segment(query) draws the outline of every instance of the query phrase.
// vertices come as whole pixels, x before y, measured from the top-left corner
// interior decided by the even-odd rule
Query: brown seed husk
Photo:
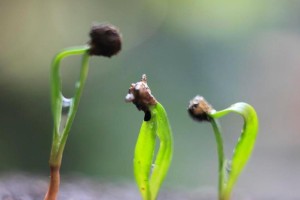
[[[118,29],[114,26],[109,24],[101,24],[97,25],[93,25],[91,29],[90,34],[91,39],[89,42],[90,47],[89,54],[92,55],[110,57],[117,54],[121,49],[122,47],[122,39],[121,34]]]
[[[193,98],[190,102],[189,106],[188,107],[188,111],[190,115],[194,120],[199,121],[210,121],[210,117],[209,115],[213,110],[212,106],[201,96],[197,95],[197,96]]]
[[[147,83],[147,78],[145,74],[142,77],[141,81],[140,81],[136,83],[132,83],[129,89],[128,93],[125,98],[125,101],[128,102],[132,102],[136,106],[138,110],[142,110],[146,113],[149,112],[149,106],[154,105],[158,102],[157,101],[154,96],[153,96],[149,87]]]

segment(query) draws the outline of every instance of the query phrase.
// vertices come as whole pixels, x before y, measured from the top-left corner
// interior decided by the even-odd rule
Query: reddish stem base
[[[55,200],[57,199],[57,195],[59,191],[60,179],[60,167],[56,166],[50,166],[50,178],[49,187],[44,199],[45,200]]]

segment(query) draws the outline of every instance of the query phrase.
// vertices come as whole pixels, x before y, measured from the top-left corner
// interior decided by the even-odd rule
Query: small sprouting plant
[[[229,200],[234,186],[239,176],[250,157],[255,143],[258,131],[258,120],[256,112],[254,108],[250,105],[246,103],[236,103],[225,109],[220,111],[217,111],[212,108],[202,96],[196,96],[192,101],[191,99],[188,109],[188,111],[192,118],[198,121],[207,121],[211,123],[213,128],[217,144],[218,159],[219,167],[219,200]],[[225,158],[223,147],[223,141],[220,126],[217,120],[218,119],[230,113],[236,113],[242,116],[244,120],[244,125],[237,143],[233,152],[232,160],[230,161]]]
[[[51,67],[51,94],[52,112],[54,124],[52,143],[49,162],[50,168],[50,180],[49,187],[44,199],[47,200],[56,200],[59,189],[60,179],[60,170],[64,148],[76,113],[88,73],[89,61],[90,56],[96,55],[99,56],[111,57],[119,52],[121,48],[121,36],[117,28],[111,25],[105,24],[92,26],[90,33],[91,40],[89,41],[88,45],[68,48],[61,51],[54,58]],[[69,99],[63,96],[62,91],[60,72],[60,64],[63,58],[74,55],[82,55],[82,60],[79,78],[76,84],[76,89],[73,97]]]
[[[156,100],[147,84],[147,80],[146,75],[143,75],[141,81],[136,83],[132,83],[128,93],[125,99],[127,102],[131,102],[136,105],[137,109],[144,111],[145,114],[137,141],[134,154],[134,175],[143,200],[155,200],[157,197],[162,183],[166,176],[172,159],[173,147],[173,141],[172,134],[166,112],[162,105]],[[155,149],[156,138],[159,138],[159,148],[153,165]]]

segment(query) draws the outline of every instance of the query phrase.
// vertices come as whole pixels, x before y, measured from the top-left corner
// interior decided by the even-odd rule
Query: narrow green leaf
[[[162,105],[158,102],[157,103],[152,112],[156,117],[157,123],[157,131],[156,133],[160,141],[159,148],[155,161],[152,174],[150,181],[151,195],[151,199],[154,200],[158,197],[159,190],[167,174],[172,160],[173,148],[173,139],[171,130],[166,112]]]
[[[157,198],[161,185],[167,174],[172,158],[173,146],[173,142],[171,130],[166,113],[162,105],[157,102],[157,104],[149,107],[151,113],[151,117],[149,121],[143,121],[140,131],[135,149],[134,162],[134,172],[135,178],[139,188],[141,194],[144,200],[154,200]],[[152,166],[155,148],[156,135],[159,139],[159,149],[155,159],[154,165]],[[152,175],[150,173],[153,166]]]
[[[222,195],[225,200],[229,199],[232,190],[239,176],[250,157],[256,140],[258,129],[258,120],[256,112],[252,106],[246,103],[236,103],[226,109],[219,111],[211,113],[210,116],[214,118],[219,118],[230,113],[236,113],[242,116],[244,120],[244,125],[240,136],[234,150],[232,159],[231,164],[231,169],[229,175],[228,181],[225,187]]]
[[[154,156],[156,138],[157,124],[156,112],[154,110],[154,106],[151,106],[150,109],[151,115],[151,119],[148,121],[143,121],[139,134],[135,149],[134,158],[134,173],[137,184],[140,192],[144,200],[150,200],[151,198],[150,188],[149,183],[149,178],[152,165],[153,156]]]

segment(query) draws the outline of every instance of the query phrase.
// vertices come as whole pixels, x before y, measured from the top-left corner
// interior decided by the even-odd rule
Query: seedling
[[[155,200],[157,197],[162,183],[166,176],[172,159],[173,147],[173,143],[172,134],[167,115],[165,110],[161,104],[156,100],[147,84],[147,80],[146,75],[143,75],[141,81],[136,83],[132,83],[128,93],[125,99],[127,102],[131,102],[135,104],[138,110],[142,110],[145,114],[137,141],[134,154],[134,175],[143,200]],[[158,138],[160,143],[154,164],[152,165],[155,149],[156,138]]]
[[[54,124],[52,144],[49,163],[50,167],[50,181],[48,190],[45,196],[45,200],[56,200],[59,189],[60,179],[60,170],[64,148],[76,113],[78,108],[80,98],[82,94],[85,82],[88,74],[89,60],[90,56],[94,55],[101,56],[110,57],[118,53],[121,48],[121,36],[118,30],[114,26],[106,24],[94,25],[90,32],[91,39],[88,45],[64,49],[55,56],[52,62],[51,69],[51,94],[52,112]],[[60,72],[60,64],[63,58],[73,55],[82,55],[82,60],[80,73],[78,83],[77,81],[74,95],[72,98],[68,99],[63,96],[62,91]],[[67,110],[66,114],[63,110]]]
[[[211,123],[213,128],[217,144],[218,159],[219,167],[219,200],[229,200],[234,186],[239,176],[246,164],[250,157],[256,140],[258,129],[258,120],[255,109],[250,105],[246,103],[236,103],[225,109],[220,111],[215,110],[208,104],[204,98],[200,96],[196,96],[190,103],[188,111],[192,118],[198,121],[207,121]],[[233,152],[232,160],[230,161],[225,158],[223,147],[223,141],[220,126],[217,119],[227,115],[227,114],[231,113],[236,113],[242,116],[244,120],[244,125],[240,136]]]

